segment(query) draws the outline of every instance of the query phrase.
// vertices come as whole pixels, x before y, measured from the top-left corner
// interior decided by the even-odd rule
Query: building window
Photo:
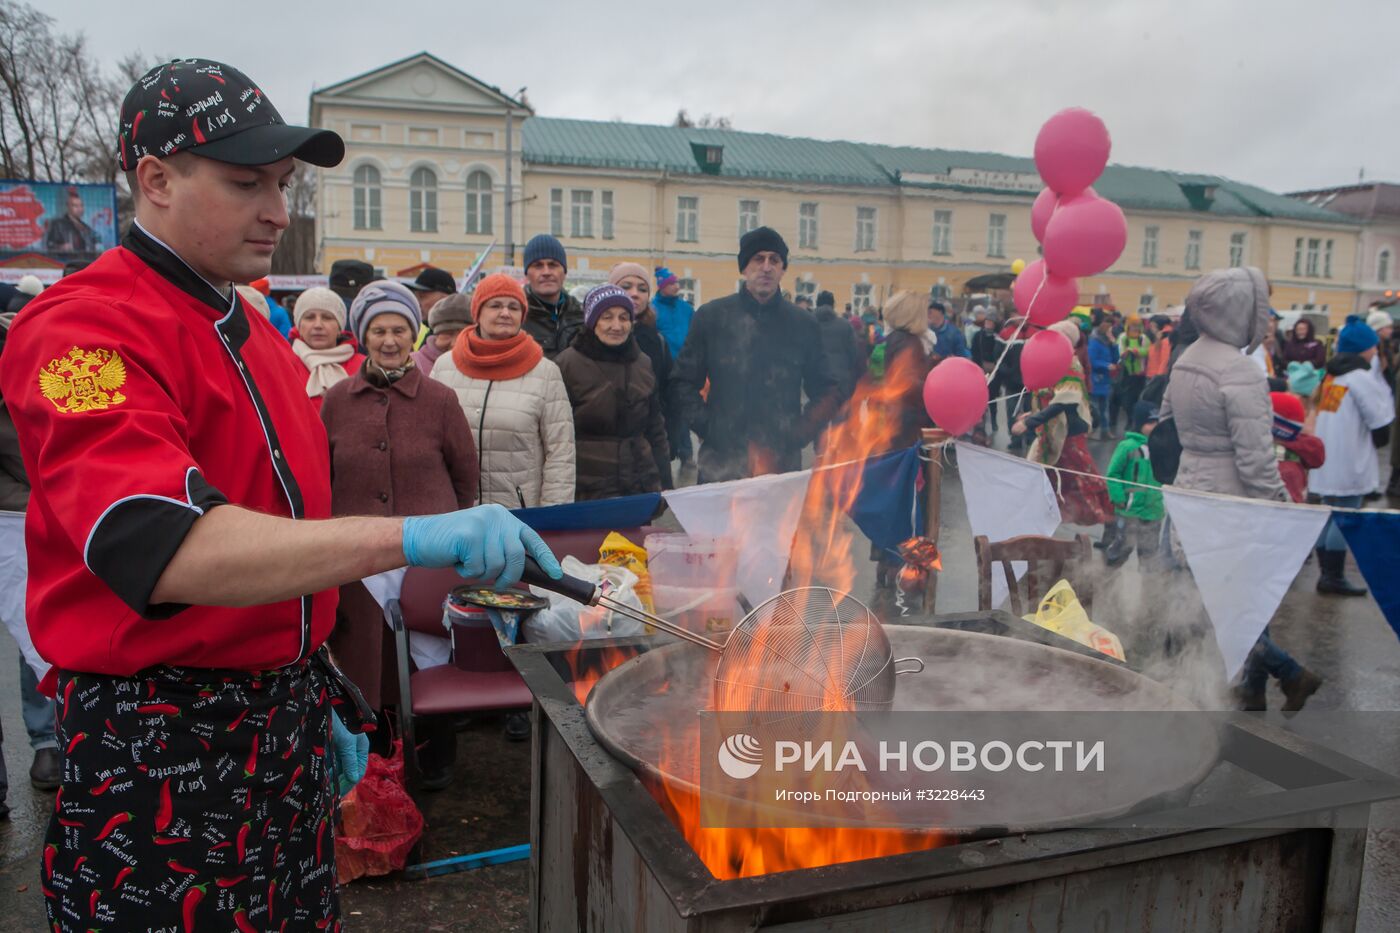
[[[795,286],[795,297],[805,297],[813,301],[814,305],[817,289],[817,282],[810,280],[798,279]]]
[[[759,214],[760,210],[759,200],[739,200],[738,205],[738,235],[742,237],[746,233],[760,226]]]
[[[1378,255],[1376,277],[1378,282],[1383,284],[1387,282],[1390,277],[1392,258],[1392,252],[1388,249],[1382,249]]]
[[[366,229],[373,230],[382,229],[381,192],[381,176],[379,170],[371,165],[365,164],[356,168],[353,178],[353,221],[355,229]]]
[[[614,193],[610,190],[605,190],[600,193],[601,201],[600,205],[601,215],[600,223],[602,239],[614,239]]]
[[[593,192],[589,190],[571,190],[570,237],[593,237]]]
[[[1305,259],[1305,275],[1309,277],[1317,277],[1319,272],[1319,257],[1321,249],[1321,240],[1318,238],[1308,238]]]
[[[932,240],[932,251],[934,255],[951,255],[951,243],[952,219],[953,214],[952,210],[935,210],[933,215]]]
[[[854,312],[858,314],[871,306],[872,302],[872,285],[868,283],[860,283],[853,286],[851,306]]]
[[[697,305],[699,292],[696,279],[692,278],[678,278],[679,296],[693,307]]]
[[[696,242],[698,238],[698,197],[690,196],[679,196],[677,200],[676,239],[681,242]]]
[[[550,225],[551,235],[558,237],[563,236],[563,189],[553,187],[550,191]]]
[[[1157,267],[1158,251],[1158,242],[1159,228],[1155,226],[1147,226],[1144,231],[1144,236],[1142,258],[1142,266],[1146,268],[1153,268]]]
[[[1152,315],[1155,304],[1155,296],[1151,294],[1144,294],[1140,296],[1138,307],[1138,316],[1145,317]]]
[[[1245,232],[1236,232],[1231,234],[1229,252],[1229,265],[1232,267],[1238,267],[1243,266],[1245,262],[1246,236]]]
[[[930,292],[931,300],[935,300],[946,301],[951,299],[951,287],[946,284],[940,283],[932,286]]]
[[[466,183],[466,232],[470,234],[491,234],[493,230],[493,221],[492,180],[486,172],[478,170],[469,174]]]
[[[871,251],[875,250],[876,232],[876,222],[877,210],[873,207],[858,207],[856,220],[855,251]]]
[[[1189,230],[1185,252],[1184,265],[1187,270],[1200,270],[1203,235],[1203,231],[1197,230]]]
[[[814,250],[818,248],[818,206],[816,202],[802,202],[799,207],[799,248]]]
[[[1295,249],[1293,263],[1293,274],[1296,276],[1301,276],[1303,267],[1304,239],[1298,237],[1295,241]]]
[[[437,181],[435,173],[429,168],[419,167],[410,175],[410,232],[421,233],[437,232]]]
[[[1331,239],[1325,240],[1323,256],[1323,277],[1328,278],[1332,278],[1332,265],[1334,241]]]
[[[1005,256],[1005,245],[1006,215],[994,213],[989,215],[987,257],[1001,258]]]

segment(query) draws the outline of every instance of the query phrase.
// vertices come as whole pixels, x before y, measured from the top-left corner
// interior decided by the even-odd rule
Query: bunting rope
[[[1113,479],[1110,481],[1125,486],[1151,490],[1166,491],[1192,496],[1228,501],[1243,502],[1274,507],[1362,514],[1383,514],[1400,515],[1400,509],[1352,508],[1319,504],[1287,502],[1231,495],[1164,484],[1155,486],[1124,479]],[[921,452],[935,448],[947,448],[955,445],[968,447],[1015,462],[1027,464],[1047,471],[1094,478],[1110,482],[1108,478],[1098,474],[1035,463],[999,450],[972,445],[960,440],[952,439],[936,445],[921,445]]]

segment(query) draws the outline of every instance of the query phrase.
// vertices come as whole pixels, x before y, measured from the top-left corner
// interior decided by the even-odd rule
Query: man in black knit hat
[[[744,282],[736,294],[709,302],[696,311],[673,381],[687,421],[703,441],[698,458],[698,482],[712,482],[801,469],[801,450],[817,438],[839,404],[838,392],[816,320],[783,298],[779,287],[788,262],[788,248],[782,237],[770,227],[758,227],[740,239],[738,263]],[[709,380],[708,398],[702,399],[701,390]]]

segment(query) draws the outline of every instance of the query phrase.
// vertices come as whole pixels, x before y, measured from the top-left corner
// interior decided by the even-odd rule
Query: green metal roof
[[[893,187],[914,182],[900,180],[904,175],[946,175],[953,168],[1035,175],[1033,159],[999,154],[829,141],[736,131],[532,117],[523,124],[523,158],[537,165],[580,166],[661,171],[678,176],[703,175],[691,143],[723,146],[723,164],[718,176],[838,185]],[[1096,191],[1128,210],[1153,210],[1352,224],[1356,219],[1256,187],[1213,176],[1110,164],[1095,186]],[[1031,198],[1034,192],[981,189],[965,185],[918,182],[919,186],[965,190],[988,190]],[[1208,203],[1199,195],[1206,187],[1214,187],[1214,196]]]

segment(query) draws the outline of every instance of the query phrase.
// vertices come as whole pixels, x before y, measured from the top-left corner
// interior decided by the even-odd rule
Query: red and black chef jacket
[[[202,279],[165,245],[134,224],[122,245],[42,293],[12,322],[0,367],[3,396],[15,422],[32,488],[25,532],[29,560],[27,619],[35,646],[48,661],[63,670],[127,676],[156,664],[260,670],[282,667],[304,658],[323,643],[333,626],[337,590],[247,609],[150,603],[154,586],[196,519],[227,502],[278,517],[317,519],[331,516],[327,436],[305,393],[306,374],[284,339],[263,317]]]

